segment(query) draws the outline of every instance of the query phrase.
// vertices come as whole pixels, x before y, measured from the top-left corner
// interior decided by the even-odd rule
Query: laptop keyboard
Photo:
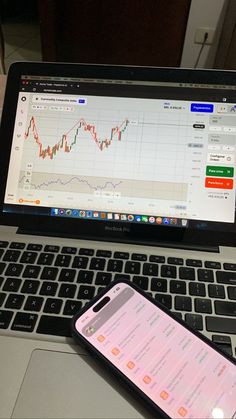
[[[211,336],[213,341],[230,354],[235,356],[231,343],[230,335],[236,334],[236,263],[221,263],[217,261],[163,256],[155,254],[149,255],[142,253],[132,253],[102,249],[96,250],[89,248],[63,247],[33,243],[13,242],[0,241],[0,329],[7,329],[11,331],[70,337],[70,319],[83,305],[113,280],[120,279],[131,280],[137,285],[188,323],[192,327]]]

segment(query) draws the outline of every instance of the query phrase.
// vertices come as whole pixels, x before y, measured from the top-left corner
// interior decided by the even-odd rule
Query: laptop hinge
[[[140,238],[137,242],[137,237],[127,236],[120,237],[104,236],[91,236],[87,234],[71,234],[60,232],[57,233],[48,231],[47,232],[39,230],[39,231],[25,229],[19,227],[17,230],[17,234],[32,235],[54,237],[58,237],[70,239],[88,240],[95,241],[102,241],[119,243],[140,245],[147,246],[156,247],[160,247],[184,250],[216,253],[220,253],[219,246],[203,245],[197,245],[185,243],[177,242],[169,242],[154,240],[145,240],[144,238]]]

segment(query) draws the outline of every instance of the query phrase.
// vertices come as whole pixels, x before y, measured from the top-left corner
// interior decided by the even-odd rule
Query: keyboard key
[[[192,309],[192,302],[190,297],[178,296],[176,296],[175,299],[175,308],[176,310],[187,311],[191,311]]]
[[[62,306],[63,300],[60,299],[48,298],[46,301],[43,311],[46,313],[59,314]]]
[[[219,348],[227,353],[232,356],[232,353],[231,340],[230,336],[218,335],[212,335],[212,340]]]
[[[46,267],[48,266],[44,267],[42,271],[41,276],[40,278],[44,280],[56,280],[56,279],[59,269],[55,267]]]
[[[176,266],[166,265],[162,265],[161,268],[161,276],[164,277],[172,278],[176,278]]]
[[[118,252],[114,252],[114,258],[119,259],[129,259],[129,253],[127,252],[120,252],[116,251]]]
[[[82,255],[93,256],[94,254],[94,249],[82,248],[79,250],[79,254]]]
[[[82,307],[82,302],[80,301],[71,300],[67,300],[65,304],[64,311],[63,309],[63,314],[66,315],[72,316],[76,314]]]
[[[185,316],[185,320],[188,325],[196,330],[203,330],[203,320],[201,315],[195,314],[186,313]]]
[[[236,264],[234,263],[224,263],[223,266],[225,270],[229,270],[236,271]]]
[[[204,297],[206,296],[206,292],[205,285],[204,283],[192,282],[190,282],[189,285],[189,294],[191,295]]]
[[[60,336],[71,337],[71,319],[69,318],[65,318],[57,316],[52,316],[42,315],[41,319],[40,319],[38,327],[36,331],[37,333],[51,335]]]
[[[103,286],[107,285],[111,282],[112,278],[112,274],[109,272],[97,272],[95,282],[95,284],[99,285],[103,285]]]
[[[22,305],[25,298],[23,295],[17,294],[9,294],[8,298],[7,299],[5,304],[5,308],[20,309]]]
[[[100,271],[104,270],[106,261],[106,259],[102,258],[92,258],[90,264],[89,269],[94,270],[100,270]]]
[[[6,293],[0,292],[0,306],[2,306],[5,299],[7,295]]]
[[[125,263],[125,273],[132,274],[139,274],[140,272],[141,266],[140,262],[129,261]]]
[[[24,249],[26,245],[25,243],[21,242],[12,242],[9,247],[12,249]]]
[[[210,282],[214,282],[213,270],[212,272],[212,270],[202,269],[198,269],[197,273],[198,277],[198,280],[201,281]]]
[[[21,263],[33,264],[35,261],[38,255],[36,252],[32,252],[26,251],[24,252],[23,253],[21,257],[20,262]]]
[[[216,273],[216,278],[218,283],[226,284],[231,285],[236,285],[236,273],[232,272],[218,271]]]
[[[10,323],[13,316],[13,312],[12,311],[0,310],[0,329],[7,329]]]
[[[94,273],[93,271],[81,270],[80,269],[77,279],[77,283],[90,283],[88,284],[92,283],[94,275]]]
[[[206,316],[206,327],[208,331],[223,333],[234,334],[236,334],[236,318],[228,318],[220,317]]]
[[[195,267],[202,267],[202,262],[201,260],[193,259],[187,259],[186,262],[186,266]]]
[[[34,278],[34,279],[38,278],[41,268],[40,266],[31,265],[27,265],[23,273],[23,277],[26,278]]]
[[[47,252],[58,253],[60,249],[60,247],[56,245],[45,245],[44,250],[44,252]]]
[[[217,344],[226,344],[231,345],[231,340],[230,336],[222,335],[212,335],[212,341]]]
[[[216,301],[215,302],[215,312],[216,314],[232,316],[236,317],[236,302],[217,301]]]
[[[96,296],[97,295],[102,292],[105,288],[105,287],[100,286],[97,290]]]
[[[221,269],[221,264],[220,262],[210,261],[206,261],[205,263],[205,267],[207,268],[216,269]]]
[[[138,286],[142,289],[145,290],[149,289],[148,288],[148,277],[144,276],[133,276],[133,277],[132,281]]]
[[[212,335],[212,342],[214,342],[221,350],[226,352],[228,354],[232,356],[233,355],[232,350],[231,344],[231,340],[230,336],[218,335]]]
[[[114,276],[114,280],[131,280],[131,275],[125,274],[120,274],[116,273]]]
[[[27,250],[33,251],[38,252],[36,251],[41,251],[43,246],[41,245],[43,244],[29,243],[27,247]]]
[[[232,354],[233,354],[231,345],[225,344],[217,344],[217,345],[219,348],[220,349],[225,352],[229,355],[232,356]]]
[[[3,291],[17,292],[21,286],[22,280],[17,278],[7,278],[3,287]]]
[[[154,255],[150,255],[149,260],[150,262],[159,263],[165,263],[165,258],[164,256]]]
[[[95,292],[95,287],[93,286],[89,286],[81,285],[79,289],[79,290],[77,298],[80,299],[90,299],[94,296]]]
[[[1,261],[0,266],[0,274],[2,274],[6,266],[6,263],[2,263]]]
[[[40,290],[39,294],[41,295],[48,296],[55,296],[58,286],[58,284],[54,282],[43,282],[43,283]]]
[[[23,285],[21,289],[21,293],[32,294],[36,294],[38,290],[40,283],[40,281],[34,280],[25,280]]]
[[[87,267],[89,258],[88,257],[76,256],[76,258],[75,256],[72,264],[72,268],[86,269]]]
[[[36,314],[30,313],[17,313],[12,324],[11,329],[15,331],[31,332],[33,331],[38,317]]]
[[[147,261],[147,255],[144,254],[134,253],[131,255],[131,260],[138,261]]]
[[[182,319],[183,315],[182,317],[182,313],[178,312],[176,312],[172,311],[172,312],[177,318]]]
[[[3,261],[10,262],[17,262],[17,261],[19,258],[21,254],[22,253],[18,250],[7,250],[5,253],[4,258],[3,256]]]
[[[0,248],[6,248],[9,244],[9,242],[0,240]]]
[[[20,276],[20,275],[22,271],[24,266],[21,264],[9,263],[9,264],[5,272],[5,275],[8,276],[18,276],[16,277]]]
[[[64,298],[73,298],[76,292],[77,286],[73,284],[61,284],[58,296]]]
[[[167,262],[168,264],[179,265],[183,265],[184,262],[182,258],[172,257],[168,257]]]
[[[71,260],[71,255],[60,254],[56,256],[56,259],[54,265],[55,263],[55,266],[65,267],[69,267]]]
[[[24,310],[29,311],[40,311],[43,303],[44,302],[44,298],[43,297],[33,296],[29,296],[26,301],[24,308]]]
[[[77,248],[73,247],[63,247],[61,251],[61,253],[70,254],[72,255],[77,253]]]
[[[188,268],[184,267],[180,267],[179,270],[179,277],[180,279],[191,280],[195,280],[195,272],[194,268],[186,267]]]
[[[157,293],[156,295],[155,293],[155,300],[167,307],[169,309],[173,308],[172,307],[172,297],[169,295],[165,294],[161,294]]]
[[[121,260],[110,259],[108,262],[107,270],[109,271],[116,272],[122,272],[123,266],[123,261]]]
[[[182,281],[172,280],[170,282],[170,292],[176,294],[186,294],[186,283]]]
[[[208,287],[208,291],[209,297],[214,298],[225,298],[225,291],[223,286],[221,285],[213,284],[209,284]]]
[[[212,312],[212,307],[211,300],[207,299],[206,299],[195,298],[194,302],[195,306],[195,311],[198,312],[203,313],[207,313],[211,314]]]
[[[144,263],[143,266],[143,275],[156,276],[158,276],[158,268],[159,268],[158,264],[152,263]]]
[[[39,265],[48,265],[48,266],[52,264],[54,259],[54,254],[50,253],[41,253],[38,258],[37,263]]]
[[[98,257],[107,258],[111,258],[112,254],[113,253],[109,250],[97,250],[96,255]]]
[[[229,286],[228,288],[227,286],[228,298],[232,300],[236,300],[236,287],[233,286]]]
[[[64,282],[73,282],[75,278],[76,272],[76,270],[74,269],[63,268],[60,272],[59,279],[57,280]]]
[[[162,278],[152,278],[151,281],[151,289],[152,291],[167,292],[167,280]]]

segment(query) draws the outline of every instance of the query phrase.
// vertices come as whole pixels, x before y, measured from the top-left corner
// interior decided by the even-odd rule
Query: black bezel
[[[130,380],[102,354],[87,340],[76,330],[75,325],[78,318],[85,313],[88,309],[94,305],[112,288],[121,283],[124,283],[130,286],[175,320],[215,350],[225,358],[230,361],[236,366],[236,361],[229,355],[219,349],[215,344],[202,334],[191,327],[181,319],[171,312],[164,306],[155,300],[133,283],[126,280],[120,280],[112,282],[95,297],[91,300],[72,318],[71,325],[72,335],[76,341],[100,362],[104,365],[109,372],[120,380],[124,384],[126,388],[133,390],[134,394],[141,399],[142,403],[146,403],[146,407],[156,414],[162,415],[163,419],[172,419],[153,402]]]
[[[28,214],[27,206],[19,206],[19,212],[3,212],[3,204],[11,146],[20,80],[21,75],[27,74],[32,75],[70,77],[85,77],[113,79],[161,81],[191,83],[220,84],[235,86],[236,82],[235,72],[229,71],[201,70],[171,68],[137,67],[55,63],[15,63],[10,68],[8,76],[0,133],[2,141],[2,147],[0,155],[1,178],[0,189],[0,223],[6,225],[12,225],[20,227],[20,229],[35,233],[92,239],[136,243],[151,245],[166,245],[176,247],[180,246],[184,248],[202,248],[208,250],[210,246],[215,250],[221,245],[236,246],[236,223],[223,223],[194,221],[190,220],[188,228],[162,226],[156,225],[142,225],[137,223],[121,222],[111,222],[73,218],[55,217],[48,215],[48,208],[40,208],[40,214]],[[107,225],[110,229],[104,229]]]

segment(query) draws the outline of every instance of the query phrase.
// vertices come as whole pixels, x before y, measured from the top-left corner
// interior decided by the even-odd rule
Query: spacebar
[[[71,337],[71,332],[70,328],[71,318],[66,318],[55,316],[50,316],[42,315],[42,316],[39,322],[38,327],[36,331],[38,333],[52,335],[60,336]]]
[[[206,316],[206,327],[208,331],[219,332],[232,334],[236,334],[236,319],[219,317]]]

